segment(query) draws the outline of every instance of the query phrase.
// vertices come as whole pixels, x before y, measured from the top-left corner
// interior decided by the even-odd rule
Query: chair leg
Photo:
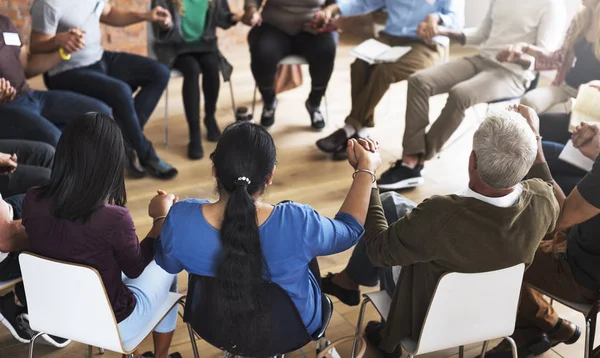
[[[164,143],[166,147],[168,144],[168,110],[169,98],[169,94],[168,87],[165,91],[165,101],[164,120]]]
[[[40,332],[38,333],[32,337],[32,338],[29,345],[29,353],[28,357],[31,358],[33,358],[33,352],[35,341],[44,333]]]
[[[489,342],[490,341],[485,341],[483,344],[483,345],[480,357],[483,358],[485,358],[486,353],[488,348]]]
[[[507,336],[507,337],[504,338],[511,344],[513,358],[519,358],[518,356],[516,343],[515,342],[512,338]]]
[[[190,343],[191,343],[194,356],[194,358],[199,358],[199,354],[197,344],[195,338],[195,333],[191,325],[187,324],[188,331],[190,338]],[[178,304],[183,308],[181,309],[185,310],[185,303],[183,299],[182,299],[178,301]],[[183,315],[180,313],[181,318],[183,319]]]
[[[357,324],[355,333],[355,337],[353,343],[350,357],[353,358],[355,357],[357,343],[357,339],[360,335],[361,333],[364,316],[366,305],[370,302],[370,298],[364,298],[360,308],[358,321]]]
[[[595,336],[596,332],[597,318],[598,313],[593,311],[590,317],[590,340],[587,347],[588,351],[588,356],[591,355],[594,349]]]
[[[89,345],[88,346],[88,358],[92,358],[93,356],[93,346]]]
[[[328,125],[329,120],[330,122],[329,112],[328,103],[326,94],[325,93],[324,98],[325,107],[326,117],[325,116],[326,121],[325,124]]]
[[[590,348],[591,334],[591,320],[586,318],[586,326],[585,339],[584,358],[589,358],[590,352],[591,352]]]
[[[464,358],[464,346],[459,346],[459,358]]]
[[[257,118],[257,116],[255,114],[256,100],[258,88],[256,83],[255,85],[253,96],[252,107],[252,114],[253,118]]]
[[[103,348],[99,348],[99,353],[100,355],[104,355],[105,353],[105,349]]]

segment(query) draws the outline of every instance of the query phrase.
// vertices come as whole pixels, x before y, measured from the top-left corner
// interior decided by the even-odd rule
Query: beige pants
[[[404,154],[409,155],[423,154],[426,159],[430,159],[438,153],[444,144],[461,123],[465,116],[466,110],[473,105],[511,97],[517,97],[523,95],[525,88],[524,80],[518,75],[484,57],[478,55],[457,60],[418,72],[408,78],[408,92],[406,116],[406,127],[403,140]],[[426,134],[426,129],[429,124],[429,97],[448,92],[448,100],[440,115]]]
[[[578,90],[566,84],[558,86],[541,87],[525,94],[521,100],[521,104],[531,107],[538,113],[553,112],[566,113],[570,111],[571,99],[577,96]]]

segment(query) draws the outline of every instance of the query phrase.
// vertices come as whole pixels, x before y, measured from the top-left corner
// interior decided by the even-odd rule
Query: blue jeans
[[[152,261],[138,278],[131,279],[123,275],[123,281],[132,292],[136,299],[136,305],[133,312],[124,320],[118,324],[120,334],[122,341],[127,341],[136,337],[148,324],[155,315],[157,310],[164,302],[169,292],[177,292],[177,275],[169,274],[157,265],[155,261]],[[156,327],[154,331],[160,333],[166,333],[174,331],[176,327],[177,315],[177,307],[174,307]]]
[[[89,66],[70,70],[45,78],[48,88],[69,90],[87,95],[103,101],[112,108],[115,119],[120,125],[125,140],[137,153],[141,162],[145,162],[158,159],[151,142],[143,135],[143,129],[154,110],[168,83],[170,76],[170,70],[162,64],[152,59],[136,55],[125,53],[105,51],[102,59],[98,62]],[[132,96],[139,89],[138,94]]]
[[[586,174],[587,172],[559,159],[560,154],[564,148],[564,144],[548,141],[543,141],[543,149],[546,160],[553,178],[567,196],[569,195],[579,182]]]
[[[98,112],[109,115],[111,114],[110,108],[99,100],[68,91],[31,91],[7,104],[0,104],[0,139],[22,139],[47,143],[55,147],[61,134],[61,129],[73,120],[88,112]]]
[[[392,272],[393,268],[379,268],[374,266],[371,262],[367,254],[366,247],[366,243],[363,237],[359,242],[354,249],[351,257],[345,269],[345,271],[352,280],[356,283],[363,286],[374,287],[379,283],[382,290],[386,290],[390,296],[392,296],[396,285]],[[398,220],[418,205],[399,194],[394,192],[387,192],[380,195],[386,219],[389,225]]]

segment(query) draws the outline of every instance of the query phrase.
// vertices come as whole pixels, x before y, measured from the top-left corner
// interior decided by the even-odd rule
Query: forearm
[[[443,36],[447,36],[452,41],[460,43],[461,45],[465,45],[466,41],[466,37],[464,33],[460,30],[447,28],[443,28],[441,35]]]
[[[31,78],[46,72],[53,68],[61,62],[63,61],[58,51],[53,52],[40,54],[30,55],[32,54],[27,55],[27,59],[26,63],[24,67],[26,78]]]
[[[28,239],[25,229],[20,220],[9,223],[7,228],[3,228],[3,232],[6,229],[5,234],[0,236],[0,252],[6,252],[4,253],[22,251],[28,249],[29,246]]]
[[[160,234],[162,230],[162,228],[165,218],[158,218],[160,219],[155,220],[151,229],[146,236],[146,237],[155,238],[159,237]]]
[[[124,27],[145,21],[149,20],[148,19],[147,13],[143,12],[123,11],[117,10],[119,9],[112,8],[108,14],[102,16],[101,21],[106,24],[111,26],[118,27]]]
[[[339,211],[340,212],[346,213],[356,218],[359,223],[364,226],[366,220],[371,192],[373,185],[373,178],[369,173],[363,172],[357,172],[351,187],[346,198]]]
[[[57,41],[56,34],[48,36],[40,33],[32,32],[30,40],[30,45],[29,50],[31,54],[52,53],[58,51],[61,45]]]
[[[538,178],[552,184],[555,196],[559,204],[559,207],[562,208],[564,204],[565,200],[565,195],[560,187],[552,177],[543,152],[542,138],[538,136],[538,150],[536,158],[532,167],[527,177],[530,178]]]

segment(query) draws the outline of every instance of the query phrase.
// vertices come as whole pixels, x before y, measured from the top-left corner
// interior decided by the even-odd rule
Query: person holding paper
[[[395,61],[375,64],[371,64],[359,58],[351,65],[351,87],[352,109],[345,121],[345,127],[316,142],[317,148],[326,153],[332,153],[334,160],[343,160],[346,156],[346,147],[349,137],[367,137],[367,128],[375,126],[374,109],[386,92],[390,85],[404,80],[417,71],[439,64],[442,60],[449,44],[449,38],[442,36],[433,36],[439,27],[459,28],[463,26],[464,0],[413,1],[409,0],[338,0],[336,4],[328,6],[325,11],[335,15],[348,16],[361,15],[385,8],[388,14],[388,19],[385,28],[380,34],[378,40],[387,45],[397,47],[407,47],[410,51]]]
[[[63,126],[90,110],[110,115],[110,108],[100,101],[80,94],[66,91],[43,91],[31,90],[26,79],[34,77],[50,69],[62,61],[57,50],[46,54],[31,54],[26,46],[22,42],[16,27],[8,17],[0,15],[0,139],[27,140],[43,142],[55,147],[61,134],[58,126]],[[77,44],[73,44],[69,51],[78,51]]]
[[[101,22],[111,26],[124,27],[145,21],[160,23],[163,27],[170,27],[172,20],[168,11],[158,6],[147,12],[133,12],[120,10],[111,6],[107,0],[79,0],[75,2],[56,0],[34,0],[31,9],[32,24],[31,43],[32,53],[60,53],[60,59],[47,73],[45,81],[48,88],[73,91],[99,99],[110,106],[128,144],[133,150],[128,151],[127,169],[131,177],[140,178],[147,174],[160,179],[171,179],[178,174],[176,169],[159,158],[150,142],[143,134],[143,128],[153,112],[167,85],[170,77],[170,72],[167,67],[152,59],[127,53],[105,51],[101,43]],[[78,50],[72,54],[72,47]],[[134,98],[132,94],[139,89]],[[136,158],[136,153],[139,160],[140,168]]]
[[[561,105],[557,109],[562,112],[569,107],[572,99],[576,97],[580,86],[592,80],[600,80],[600,35],[598,28],[600,21],[600,0],[582,0],[584,7],[573,19],[567,31],[562,47],[554,52],[529,43],[518,43],[507,47],[496,56],[499,61],[519,64],[525,68],[530,68],[534,63],[536,71],[558,70],[552,86],[538,88],[528,93],[521,99],[521,103],[531,107],[538,113],[554,112],[550,109],[556,105]]]
[[[442,27],[435,28],[435,35],[446,36],[464,45],[472,45],[481,46],[479,54],[452,61],[432,68],[420,71],[409,77],[406,116],[406,124],[403,141],[403,152],[402,159],[398,161],[380,177],[378,184],[382,189],[399,189],[417,186],[424,182],[421,172],[426,161],[435,157],[449,138],[463,121],[467,109],[476,104],[523,95],[528,85],[535,77],[533,70],[511,63],[500,63],[496,58],[497,54],[506,47],[506,43],[517,43],[521,42],[534,43],[541,48],[551,50],[557,47],[564,20],[565,7],[562,0],[492,0],[486,16],[477,28],[458,31]],[[429,125],[429,97],[444,93],[448,94],[447,102],[440,115],[426,132]]]

